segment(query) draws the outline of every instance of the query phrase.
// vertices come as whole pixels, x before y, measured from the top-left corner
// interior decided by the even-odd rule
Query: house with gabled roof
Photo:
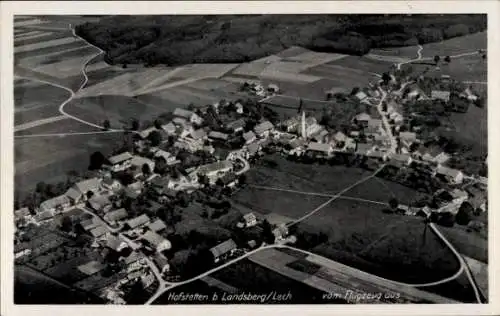
[[[111,171],[116,172],[124,170],[130,167],[130,161],[133,157],[131,153],[127,151],[122,153],[112,156],[107,159],[109,163],[110,164],[106,164],[106,165]]]
[[[103,216],[103,219],[107,222],[111,224],[113,224],[117,223],[117,222],[127,218],[128,216],[126,209],[122,208],[115,210],[109,212]]]
[[[329,156],[333,153],[333,149],[331,145],[326,143],[312,142],[310,142],[307,147],[307,151],[310,151],[315,153],[316,154],[324,156]]]
[[[358,114],[353,118],[353,122],[356,124],[358,124],[364,127],[366,127],[368,126],[368,122],[371,120],[371,116],[368,114],[364,112],[359,114]]]
[[[145,214],[141,214],[143,215],[138,216],[127,221],[126,221],[125,225],[126,224],[128,228],[133,229],[144,226],[150,223],[150,218]]]
[[[256,135],[260,137],[267,137],[272,129],[274,129],[274,125],[269,121],[265,121],[256,125],[253,130]]]
[[[181,118],[193,124],[197,124],[198,125],[202,124],[203,120],[200,116],[193,112],[192,111],[181,108],[176,108],[173,113],[174,117]]]
[[[75,183],[65,194],[69,200],[71,204],[76,204],[87,200],[87,193],[90,192],[97,194],[103,189],[101,184],[102,180],[94,177],[95,178],[88,179]]]
[[[160,219],[158,219],[148,225],[148,228],[152,231],[157,233],[161,231],[162,231],[167,228],[166,224]]]
[[[445,180],[449,183],[452,184],[459,184],[463,182],[464,175],[463,174],[460,170],[455,169],[446,167],[441,165],[437,165],[439,166],[435,169],[434,176],[443,178]]]
[[[149,230],[148,230],[141,236],[141,240],[142,240],[146,241],[149,245],[150,246],[158,252],[162,252],[163,251],[171,249],[171,245],[170,241],[153,231]]]
[[[254,213],[251,212],[244,215],[243,214],[243,219],[246,227],[251,227],[256,225],[257,223],[257,219]]]
[[[65,208],[70,206],[70,199],[65,195],[60,195],[42,202],[39,207],[39,211],[42,212],[47,211],[54,212],[57,210],[61,210]]]
[[[432,90],[431,93],[431,98],[435,100],[440,100],[445,102],[449,102],[450,98],[450,91],[434,90]]]
[[[237,248],[237,246],[233,239],[229,239],[213,247],[209,250],[213,256],[214,260],[215,263],[220,262],[219,261],[224,259],[231,255]]]

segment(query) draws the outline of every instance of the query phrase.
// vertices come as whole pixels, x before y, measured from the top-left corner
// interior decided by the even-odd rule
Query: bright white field
[[[20,46],[14,48],[14,53],[27,52],[44,48],[50,47],[67,44],[75,42],[79,42],[82,40],[72,37],[67,37],[59,39],[58,39],[41,42],[40,43],[36,43]]]

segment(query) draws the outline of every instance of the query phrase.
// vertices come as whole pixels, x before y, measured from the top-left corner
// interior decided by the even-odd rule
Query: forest
[[[363,55],[373,48],[407,46],[428,43],[485,30],[487,26],[486,15],[468,15],[444,14],[436,15],[425,14],[421,15],[216,15],[194,16],[185,15],[131,16],[104,16],[97,22],[88,22],[75,27],[76,34],[106,51],[105,59],[108,63],[126,66],[128,64],[142,64],[146,66],[163,65],[175,65],[193,63],[233,63],[246,62],[276,53],[292,46],[300,46],[317,51],[342,53],[354,55]]]

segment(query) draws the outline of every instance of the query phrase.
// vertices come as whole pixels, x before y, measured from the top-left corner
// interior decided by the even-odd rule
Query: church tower
[[[302,111],[301,122],[301,136],[304,140],[305,139],[307,138],[306,125],[305,115],[305,111]]]

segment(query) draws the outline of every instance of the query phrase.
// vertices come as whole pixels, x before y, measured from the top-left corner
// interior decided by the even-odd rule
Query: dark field
[[[63,101],[69,98],[70,93],[66,90],[43,83],[38,84],[40,85],[23,88],[25,87],[14,87],[14,114],[15,112],[14,121],[15,125],[41,119],[59,115],[58,108]]]
[[[322,232],[328,235],[328,242],[315,247],[310,251],[370,273],[396,281],[412,283],[424,283],[439,280],[452,275],[458,270],[458,262],[454,256],[428,228],[424,233],[424,223],[418,218],[392,214],[386,214],[382,212],[382,207],[370,203],[341,200],[337,200],[321,210],[298,225],[299,231],[309,232]]]
[[[285,302],[260,300],[248,301],[223,301],[221,296],[230,294],[214,286],[213,288],[203,281],[199,280],[178,287],[160,296],[153,304],[192,304],[196,303],[201,304],[235,304],[254,303],[277,304],[281,303],[294,304],[302,304],[321,303],[323,292],[294,280],[288,278],[252,262],[247,259],[243,259],[210,275],[211,277],[237,289],[237,293],[248,293],[266,295],[273,291],[279,294],[284,294],[291,293],[291,299]],[[209,296],[205,299],[199,300],[192,302],[178,302],[169,297],[170,292],[176,294],[183,293],[197,293]],[[252,277],[242,279],[241,275],[251,275]],[[219,299],[213,300],[215,292]]]

